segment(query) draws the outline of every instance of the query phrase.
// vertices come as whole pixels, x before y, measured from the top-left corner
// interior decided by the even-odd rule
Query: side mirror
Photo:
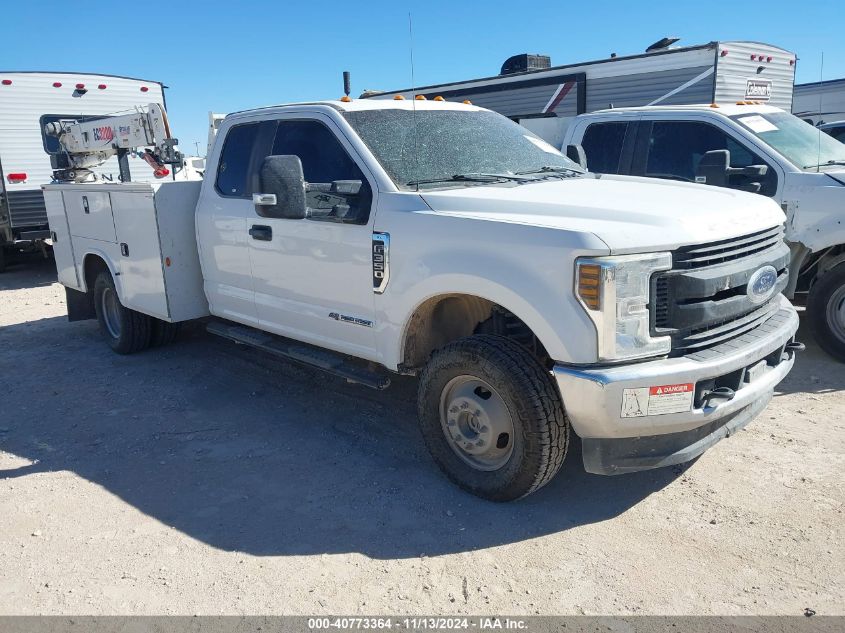
[[[578,144],[569,144],[566,149],[566,156],[571,160],[579,165],[582,169],[587,170],[587,160],[585,152],[582,145]]]
[[[306,196],[306,186],[301,162],[298,156],[292,155],[273,155],[265,157],[260,170],[259,180],[261,192],[253,195],[253,201],[259,214],[263,216],[290,219],[304,219],[307,213]]]
[[[702,157],[696,169],[695,182],[705,184],[723,187],[726,187],[728,183],[728,173],[730,162],[730,152],[727,150],[712,150],[705,153]]]

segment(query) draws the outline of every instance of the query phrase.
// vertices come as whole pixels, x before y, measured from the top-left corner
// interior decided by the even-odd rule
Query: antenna
[[[823,81],[824,51],[821,51],[820,71],[819,80],[819,103],[817,127],[818,139],[817,170],[817,174],[820,170],[821,142],[822,129],[818,126],[821,124],[822,109],[823,89],[822,85]]]
[[[414,151],[413,160],[417,161],[417,136],[416,113],[416,93],[414,73],[413,37],[412,16],[410,10],[408,14],[409,38],[410,60],[411,83],[412,103],[412,121],[414,144]],[[416,186],[416,190],[419,191],[419,181]],[[414,180],[419,180],[418,173]]]
[[[350,71],[343,71],[343,89],[346,96],[350,96],[351,86]]]

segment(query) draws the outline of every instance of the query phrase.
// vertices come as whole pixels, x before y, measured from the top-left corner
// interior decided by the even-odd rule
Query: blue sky
[[[379,89],[402,88],[410,85],[408,13],[412,14],[416,84],[423,85],[497,74],[503,59],[520,52],[549,54],[556,65],[642,52],[647,45],[666,35],[682,37],[680,44],[697,44],[726,38],[764,41],[799,53],[798,82],[818,81],[824,51],[824,79],[845,77],[845,1],[841,0],[710,0],[706,2],[671,1],[531,2],[522,0],[474,2],[430,0],[288,2],[284,1],[133,2],[125,0],[119,3],[92,3],[77,5],[55,2],[8,3],[3,9],[4,30],[0,42],[0,70],[67,70],[127,75],[162,81],[168,86],[167,99],[172,128],[187,152],[206,137],[207,111],[227,112],[281,102],[339,97],[342,93],[341,71],[351,70],[353,96],[366,88]]]

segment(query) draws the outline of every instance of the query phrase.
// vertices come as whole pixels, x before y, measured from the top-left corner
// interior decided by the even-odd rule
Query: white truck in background
[[[601,111],[577,117],[568,129],[563,145],[575,156],[579,145],[583,149],[587,166],[592,172],[642,176],[708,184],[758,193],[777,201],[787,216],[785,237],[791,248],[790,281],[784,291],[786,296],[806,305],[812,329],[822,349],[845,362],[845,145],[786,111],[758,102],[742,102],[735,104],[625,108]]]
[[[41,185],[50,181],[52,174],[49,156],[59,150],[57,140],[44,132],[45,125],[63,119],[89,119],[128,111],[151,102],[164,104],[164,86],[159,82],[103,74],[58,72],[0,72],[0,272],[4,269],[7,258],[20,250],[30,250],[44,244],[50,234]],[[98,166],[98,173],[117,182],[118,172],[117,159],[113,159]],[[140,160],[130,156],[130,167],[140,166]],[[144,181],[143,173],[138,168],[138,180]]]
[[[587,174],[548,144],[505,117],[482,108],[442,101],[344,99],[264,108],[227,115],[219,127],[202,182],[121,183],[69,182],[44,186],[60,282],[66,286],[70,320],[97,318],[106,341],[118,353],[130,353],[172,340],[179,322],[207,317],[210,332],[375,388],[387,387],[392,372],[419,376],[419,425],[432,456],[449,478],[473,494],[501,502],[535,492],[556,474],[567,453],[570,428],[582,438],[584,466],[591,473],[616,474],[686,462],[747,424],[763,409],[795,360],[798,314],[780,292],[788,282],[789,252],[782,239],[784,214],[773,201],[746,193],[659,181]],[[153,154],[166,154],[167,139],[155,138]],[[61,143],[82,128],[70,126],[60,132]]]

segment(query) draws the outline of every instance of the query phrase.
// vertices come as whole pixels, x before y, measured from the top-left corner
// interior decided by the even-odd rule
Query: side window
[[[216,177],[216,186],[219,193],[227,197],[247,197],[251,194],[247,176],[249,172],[250,162],[259,127],[259,123],[252,123],[235,126],[230,129],[225,139]]]
[[[629,124],[621,122],[609,122],[607,123],[596,123],[589,125],[585,132],[581,143],[587,157],[587,164],[589,171],[597,173],[619,174],[623,145]]]
[[[714,150],[728,150],[730,154],[730,167],[743,167],[766,164],[762,159],[723,131],[712,125],[703,122],[683,121],[655,121],[652,125],[648,143],[645,176],[695,182],[695,177],[699,163],[706,152]],[[776,188],[776,176],[771,170],[762,181],[763,186],[760,192],[766,195],[773,195]],[[743,188],[750,184],[751,178],[747,176],[731,176],[729,182],[731,187]]]
[[[368,181],[361,170],[329,128],[318,121],[280,120],[278,124],[270,155],[297,155],[302,163],[305,181],[310,184],[306,196],[307,204],[312,211],[311,218],[339,221],[364,225],[368,220],[372,198],[372,194]],[[357,193],[339,193],[331,191],[332,184],[337,181],[357,181],[361,183]]]

